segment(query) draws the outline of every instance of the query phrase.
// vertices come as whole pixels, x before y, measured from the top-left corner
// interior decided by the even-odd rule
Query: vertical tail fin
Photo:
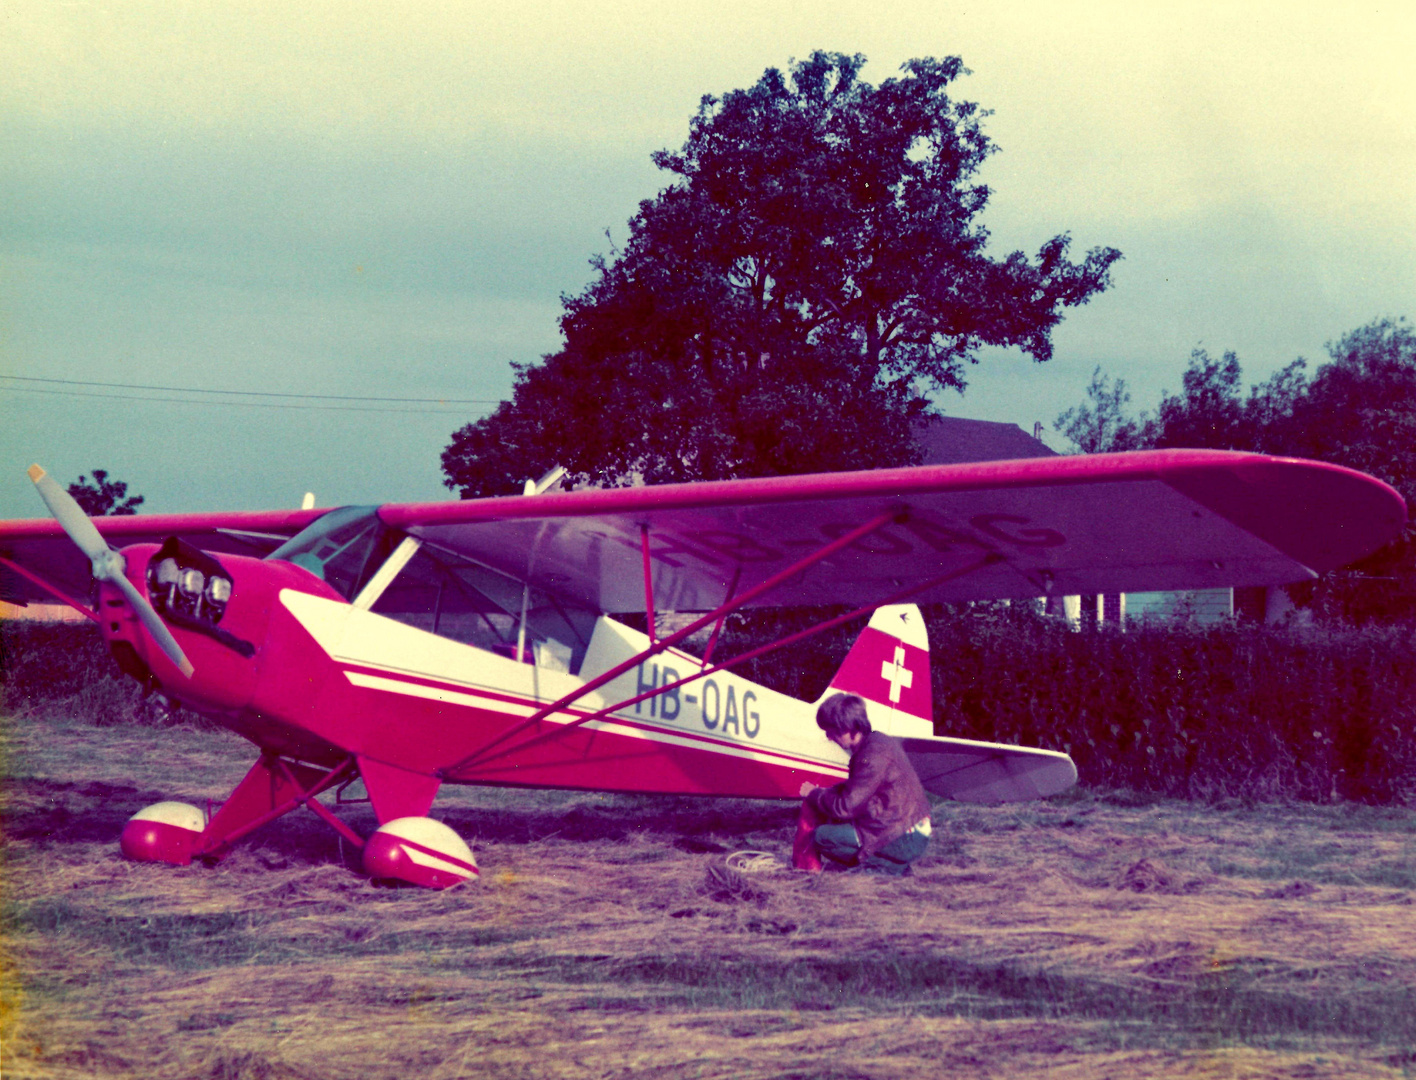
[[[932,736],[934,731],[927,630],[920,611],[916,605],[893,605],[878,608],[850,651],[823,698],[839,692],[852,693],[864,698],[873,728],[897,736]]]

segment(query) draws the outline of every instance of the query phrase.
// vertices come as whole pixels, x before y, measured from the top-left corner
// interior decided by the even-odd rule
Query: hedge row
[[[1147,624],[1120,632],[1078,632],[1026,612],[993,611],[975,618],[938,614],[930,621],[937,732],[1060,749],[1071,753],[1085,782],[1187,798],[1243,797],[1324,802],[1339,799],[1378,803],[1416,801],[1416,631],[1410,627],[1264,626],[1229,623],[1206,627]]]
[[[940,734],[1066,750],[1075,758],[1083,783],[1177,797],[1416,803],[1416,631],[1409,627],[1261,627],[1232,623],[1203,627],[1161,623],[1079,633],[1024,608],[989,605],[929,611],[936,727]],[[8,712],[64,712],[96,723],[155,722],[163,717],[145,704],[136,683],[120,675],[94,629],[85,626],[0,623],[0,705]],[[820,695],[860,629],[860,620],[744,665],[741,674],[808,701]],[[751,615],[729,627],[716,647],[720,658],[814,622],[818,614],[787,612]]]
[[[0,620],[0,709],[6,714],[35,715],[67,715],[99,725],[158,722],[169,718],[145,699],[139,683],[121,673],[96,628],[88,624],[35,623]]]
[[[1163,620],[1080,632],[1021,605],[984,604],[927,610],[937,734],[1063,750],[1074,757],[1083,783],[1182,798],[1227,798],[1416,803],[1416,628],[1408,626],[1260,625],[1232,621],[1206,626]],[[744,665],[743,675],[810,701],[820,695],[859,631],[861,621]],[[748,616],[718,647],[725,656],[808,623],[805,612]]]

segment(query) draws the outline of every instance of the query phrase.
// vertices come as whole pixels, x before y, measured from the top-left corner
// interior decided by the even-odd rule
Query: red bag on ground
[[[794,868],[811,872],[819,872],[824,868],[813,843],[813,832],[816,827],[827,822],[827,818],[819,813],[804,799],[801,805],[793,846],[792,863]]]

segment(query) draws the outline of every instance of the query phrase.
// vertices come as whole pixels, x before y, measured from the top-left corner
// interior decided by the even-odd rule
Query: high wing
[[[1392,488],[1362,473],[1322,463],[1223,451],[1169,450],[609,489],[435,503],[385,504],[377,512],[384,524],[586,607],[605,612],[644,611],[646,574],[658,610],[710,611],[780,577],[744,606],[882,603],[907,596],[917,602],[1274,584],[1308,579],[1361,557],[1398,535],[1406,522],[1406,503]],[[101,533],[116,547],[178,535],[203,551],[263,555],[327,511],[324,510],[95,518]],[[0,598],[25,602],[54,598],[29,573],[81,601],[89,589],[88,563],[51,519],[0,523]]]
[[[263,556],[327,512],[327,509],[286,511],[116,516],[93,518],[100,532],[115,548],[140,543],[159,543],[174,535],[209,553]],[[87,601],[91,580],[90,563],[53,518],[0,522],[0,599],[16,603],[51,602],[61,599],[39,582],[41,581],[81,604]]]
[[[606,612],[644,611],[646,575],[658,610],[708,611],[780,576],[786,579],[749,602],[757,605],[870,604],[907,596],[918,602],[1275,584],[1308,579],[1364,556],[1398,535],[1406,522],[1406,503],[1392,488],[1364,474],[1327,464],[1236,452],[1179,450],[1051,458],[573,492],[431,504],[385,505],[378,514],[386,524],[579,603]],[[822,558],[823,547],[852,535],[850,544]]]

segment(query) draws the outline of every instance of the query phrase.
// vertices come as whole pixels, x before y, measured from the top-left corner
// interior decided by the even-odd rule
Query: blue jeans
[[[911,831],[885,845],[872,855],[860,861],[861,840],[855,827],[848,823],[823,824],[814,830],[813,839],[818,851],[823,858],[848,866],[860,865],[863,869],[893,875],[903,874],[927,849],[929,838],[915,831]]]

